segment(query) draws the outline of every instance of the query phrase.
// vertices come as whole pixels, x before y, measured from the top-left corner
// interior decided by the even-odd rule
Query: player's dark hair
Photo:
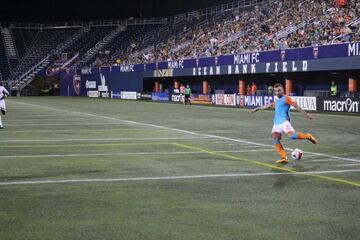
[[[274,88],[280,87],[284,88],[282,84],[280,83],[276,83],[274,86]]]

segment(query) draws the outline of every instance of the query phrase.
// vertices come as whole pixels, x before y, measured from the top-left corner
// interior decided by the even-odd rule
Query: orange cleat
[[[307,134],[308,138],[306,139],[309,140],[311,143],[316,144],[318,143],[318,141],[312,134],[308,133]]]
[[[285,158],[281,158],[281,159],[276,161],[276,163],[280,163],[285,164],[289,162],[288,158],[286,156]]]

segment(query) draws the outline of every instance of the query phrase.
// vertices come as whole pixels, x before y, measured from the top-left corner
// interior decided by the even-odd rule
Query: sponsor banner
[[[85,84],[86,89],[96,89],[97,85],[96,86],[96,81],[90,81],[86,80],[86,86]]]
[[[259,107],[268,104],[272,103],[277,100],[277,96],[237,96],[237,104],[239,107],[243,107],[252,108]],[[316,111],[316,102],[317,104],[316,97],[291,96],[291,99],[297,103],[302,109],[307,110]],[[292,109],[294,109],[293,106]]]
[[[237,105],[240,107],[254,108],[257,107],[272,103],[274,102],[275,98],[274,96],[239,96],[238,94],[237,99]]]
[[[160,69],[153,72],[153,77],[172,77],[173,75],[173,70],[171,69]]]
[[[176,94],[172,94],[171,97],[171,101],[176,102],[183,102],[184,100],[184,95]]]
[[[99,93],[98,91],[87,91],[87,96],[91,98],[98,98],[100,94]]]
[[[98,91],[103,92],[107,92],[108,90],[108,86],[106,84],[106,79],[104,74],[100,73],[100,77],[101,85],[98,86]]]
[[[192,99],[191,103],[194,104],[200,104],[211,105],[212,103],[212,99],[211,95],[203,94],[192,94]]]
[[[152,93],[152,100],[155,101],[169,101],[169,94],[167,93]]]
[[[272,73],[289,73],[322,71],[345,70],[351,70],[360,68],[360,56],[355,56],[353,57],[349,57],[329,58],[308,60],[290,61],[275,61],[264,63],[258,63],[230,65],[210,66],[188,68],[174,69],[173,76],[209,76],[232,75],[245,74]],[[152,74],[145,72],[143,77],[153,77]]]
[[[109,92],[101,92],[101,98],[109,98],[110,96]]]
[[[150,93],[137,93],[137,98],[140,100],[151,100],[152,98],[152,94]]]
[[[360,99],[358,98],[342,98],[322,97],[317,97],[317,111],[336,112],[360,113]]]
[[[291,96],[291,99],[297,103],[302,109],[307,110],[316,111],[317,109],[317,102],[316,97],[311,97],[295,96]],[[294,109],[294,107],[290,107],[293,109]]]
[[[236,94],[215,94],[215,104],[217,105],[232,106],[236,106]]]
[[[122,91],[121,92],[121,99],[137,100],[137,94],[136,92]]]
[[[302,109],[307,110],[316,111],[317,107],[316,108],[317,104],[316,97],[312,97],[296,96],[290,96],[290,98],[298,104]],[[275,102],[278,99],[275,95]],[[293,107],[291,107],[291,109],[296,109]]]
[[[120,99],[121,97],[121,96],[120,92],[115,92],[111,91],[111,98],[116,99]]]

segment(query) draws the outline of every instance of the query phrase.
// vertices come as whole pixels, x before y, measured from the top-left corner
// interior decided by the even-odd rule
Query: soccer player
[[[318,143],[317,139],[310,133],[305,134],[300,132],[295,132],[295,131],[291,124],[290,111],[290,107],[292,106],[298,111],[303,113],[307,119],[313,119],[313,117],[302,109],[296,102],[292,101],[289,96],[284,95],[284,88],[282,84],[278,83],[274,86],[274,93],[278,98],[276,102],[259,107],[251,110],[252,114],[260,110],[268,109],[274,106],[275,110],[274,123],[272,131],[272,136],[275,147],[282,159],[275,161],[278,163],[288,163],[289,161],[286,152],[283,147],[280,141],[283,133],[287,134],[290,138],[294,140],[301,139],[305,139],[310,141],[311,143],[316,144]]]
[[[0,112],[1,110],[0,119],[0,129],[3,129],[4,128],[2,122],[1,114],[4,115],[6,114],[6,109],[5,100],[4,100],[9,94],[9,92],[5,89],[6,88],[2,86],[1,81],[0,83]]]
[[[186,105],[188,103],[191,105],[190,99],[191,95],[191,90],[188,84],[185,89],[185,99],[184,104]]]

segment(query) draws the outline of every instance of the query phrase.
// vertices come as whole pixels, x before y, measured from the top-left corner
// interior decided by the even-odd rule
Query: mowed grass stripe
[[[2,134],[11,133],[41,133],[54,132],[58,133],[69,132],[73,133],[92,132],[112,132],[117,131],[121,132],[130,131],[144,131],[144,129],[136,128],[107,128],[105,129],[56,129],[52,130],[48,129],[44,130],[7,130],[3,132],[2,133]],[[155,131],[167,131],[169,130],[157,129],[152,130]]]
[[[27,123],[21,124],[10,124],[12,123],[6,124],[6,126],[19,127],[40,126],[84,126],[103,125],[118,125],[129,126],[128,124],[116,122],[104,122],[100,123],[94,122],[96,123],[91,123],[85,122],[87,123],[33,123],[25,124]],[[7,129],[4,130],[7,131]]]
[[[179,152],[124,152],[102,153],[84,153],[62,154],[52,154],[30,155],[13,155],[1,156],[0,154],[0,159],[13,158],[37,158],[62,157],[66,158],[67,157],[73,157],[94,156],[107,156],[128,155],[169,155],[190,154],[204,154],[204,152],[198,151],[181,151]],[[262,151],[260,152],[269,151],[273,151],[273,149],[258,149],[254,150],[248,149],[250,150],[236,150],[230,151],[232,150],[224,151],[213,151],[216,153],[246,153],[255,152]]]
[[[59,112],[68,112],[72,114],[78,114],[82,116],[86,116],[105,119],[107,120],[118,121],[129,124],[130,125],[134,125],[153,128],[165,129],[176,132],[182,133],[186,133],[191,135],[200,136],[206,136],[206,137],[237,142],[266,147],[273,147],[272,145],[260,143],[252,141],[247,141],[245,140],[226,137],[216,135],[206,134],[202,134],[191,131],[175,128],[168,127],[154,124],[121,119],[113,117],[106,116],[93,114],[84,112],[80,112],[64,110],[52,107],[42,105],[26,103],[22,102],[15,102],[21,104],[28,105],[32,107],[37,108],[47,109]],[[312,152],[308,152],[308,153],[320,156],[331,158],[340,159],[345,161],[356,162],[360,163],[359,159],[348,158],[340,157],[322,153]],[[284,148],[289,151],[291,151],[294,149],[288,148]]]
[[[113,178],[103,179],[99,178],[89,179],[70,179],[48,180],[38,180],[22,181],[18,181],[0,182],[0,186],[23,185],[48,184],[61,184],[90,183],[110,183],[119,182],[142,181],[147,181],[170,180],[179,180],[183,179],[186,180],[201,179],[216,178],[253,177],[257,177],[285,175],[303,175],[303,172],[281,172],[273,173],[275,172],[252,173],[240,173],[220,174],[198,175],[170,176],[154,177],[144,177],[122,178]],[[348,170],[340,170],[318,171],[311,171],[307,174],[314,176],[319,176],[327,178],[331,178],[324,176],[318,174],[344,173],[360,172],[360,169],[354,170],[353,168]]]
[[[125,138],[83,138],[75,139],[77,138],[71,139],[20,139],[4,140],[0,140],[0,143],[12,143],[33,142],[64,142],[83,141],[87,142],[90,141],[139,141],[160,140],[186,140],[201,139],[205,139],[209,137],[151,137],[135,138],[128,137],[130,138],[123,137]]]
[[[123,146],[135,146],[156,145],[168,145],[172,143],[170,143],[162,142],[164,143],[158,142],[150,142],[152,143],[146,142],[138,142],[134,143],[107,143],[87,144],[47,144],[41,145],[43,144],[16,145],[7,145],[9,146],[4,145],[0,145],[0,149],[3,148],[59,148],[64,147],[69,148],[90,147],[102,147]]]
[[[316,177],[321,179],[344,184],[351,185],[356,187],[360,187],[360,182],[357,182],[343,179],[339,178],[323,176],[321,175],[313,174],[309,172],[297,172],[297,171],[282,167],[277,166],[262,162],[254,160],[247,159],[235,156],[230,155],[225,153],[219,153],[209,150],[202,148],[201,148],[194,146],[177,143],[174,143],[174,145],[188,149],[199,151],[201,151],[215,156],[222,157],[235,160],[238,160],[265,167],[273,169],[275,169],[287,172]]]

